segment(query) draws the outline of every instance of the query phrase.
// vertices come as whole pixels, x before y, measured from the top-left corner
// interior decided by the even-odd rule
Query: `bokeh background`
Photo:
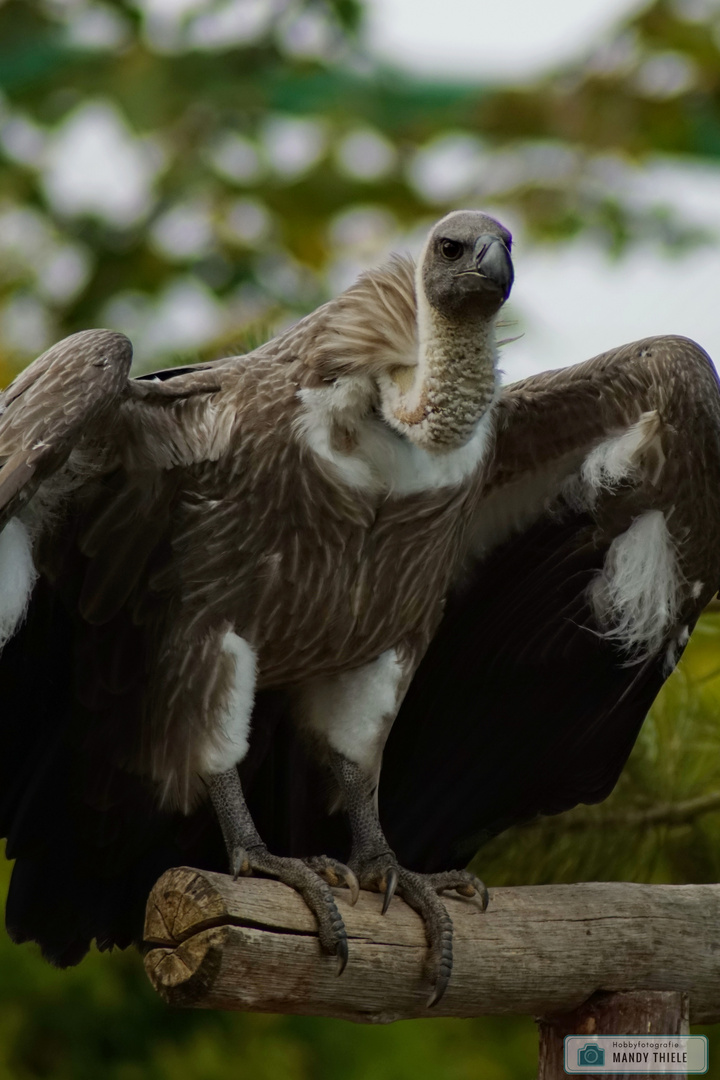
[[[686,333],[720,357],[720,3],[716,0],[544,0],[254,0],[0,1],[0,382],[65,333],[91,326],[117,327],[133,338],[138,370],[245,350],[313,308],[393,249],[417,251],[427,226],[449,208],[478,205],[497,215],[515,234],[516,288],[507,312],[506,378],[573,362],[635,337],[662,332]],[[427,1080],[529,1080],[536,1072],[536,1035],[530,1018],[408,1021],[376,1030],[328,1020],[173,1012],[152,995],[137,954],[93,955],[69,973],[51,970],[31,947],[14,948],[0,933],[0,1080],[230,1080]],[[720,881],[720,621],[709,613],[652,712],[622,780],[608,802],[508,833],[483,850],[475,867],[490,885],[599,879],[675,882]],[[705,1028],[711,1039],[711,1076],[720,1077],[720,1029]],[[1,862],[0,889],[6,886],[10,866]]]

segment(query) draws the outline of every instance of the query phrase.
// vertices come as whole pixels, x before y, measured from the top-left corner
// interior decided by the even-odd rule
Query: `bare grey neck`
[[[479,422],[491,406],[497,390],[495,316],[451,319],[439,313],[428,302],[418,281],[418,362],[416,366],[396,369],[381,385],[384,412],[387,422],[417,445],[429,451],[445,452],[461,447],[471,438]]]

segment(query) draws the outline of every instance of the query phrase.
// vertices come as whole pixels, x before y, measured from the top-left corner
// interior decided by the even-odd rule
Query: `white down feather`
[[[25,524],[17,518],[12,518],[0,533],[0,650],[17,630],[27,611],[30,599],[38,574],[33,561],[31,539]]]

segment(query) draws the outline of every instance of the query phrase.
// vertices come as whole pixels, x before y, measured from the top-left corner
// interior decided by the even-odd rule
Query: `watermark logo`
[[[708,1069],[708,1039],[704,1036],[663,1036],[633,1035],[588,1037],[584,1036],[566,1036],[564,1044],[564,1068],[566,1073],[580,1075],[584,1074],[605,1075],[636,1073],[657,1075],[682,1073],[692,1075],[705,1073]]]
[[[577,1049],[577,1064],[580,1066],[600,1066],[604,1065],[605,1059],[605,1050],[596,1043],[589,1042],[584,1046]]]

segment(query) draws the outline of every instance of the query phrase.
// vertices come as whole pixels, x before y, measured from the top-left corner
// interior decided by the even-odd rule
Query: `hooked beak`
[[[514,280],[514,271],[510,254],[504,242],[500,237],[490,234],[484,234],[476,240],[473,252],[474,268],[460,272],[455,276],[475,276],[483,278],[496,286],[501,291],[504,301],[509,296]]]

